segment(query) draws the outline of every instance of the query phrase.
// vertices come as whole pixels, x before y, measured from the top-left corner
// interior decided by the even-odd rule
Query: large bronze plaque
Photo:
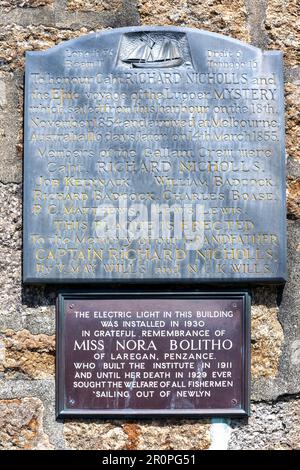
[[[24,132],[24,283],[162,282],[199,283],[283,283],[286,278],[286,240],[284,118],[282,52],[264,51],[229,37],[189,28],[143,26],[117,29],[89,34],[40,52],[27,52],[26,57]]]
[[[76,415],[119,415],[123,416],[166,415],[247,415],[249,404],[249,298],[247,293],[233,293],[211,294],[188,293],[166,294],[158,293],[132,294],[61,294],[58,299],[57,404],[57,416]]]

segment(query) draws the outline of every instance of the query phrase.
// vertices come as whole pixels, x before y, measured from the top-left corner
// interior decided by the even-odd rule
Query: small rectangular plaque
[[[250,336],[249,315],[250,299],[247,293],[144,293],[90,293],[86,294],[62,293],[58,297],[57,346],[57,416],[108,415],[129,416],[166,415],[231,415],[240,416],[249,414],[249,340]]]
[[[24,283],[150,282],[210,283],[283,283],[286,278],[284,110],[282,52],[264,51],[226,36],[188,28],[143,26],[117,29],[86,35],[41,52],[28,52],[26,56],[24,133]]]

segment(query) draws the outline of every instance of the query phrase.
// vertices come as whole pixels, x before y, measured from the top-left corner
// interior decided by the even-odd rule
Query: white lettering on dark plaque
[[[64,301],[64,312],[59,329],[64,332],[61,340],[60,360],[64,362],[60,369],[60,380],[63,385],[63,409],[75,414],[80,410],[115,412],[120,410],[142,412],[192,412],[221,410],[243,413],[245,407],[247,364],[247,346],[245,342],[245,310],[243,298],[226,297],[221,299],[177,299],[150,298],[144,299],[69,299]]]

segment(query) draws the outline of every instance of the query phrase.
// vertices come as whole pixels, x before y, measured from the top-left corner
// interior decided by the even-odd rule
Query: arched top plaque
[[[144,26],[115,29],[90,34],[60,44],[46,51],[27,53],[25,85],[24,225],[24,282],[39,283],[155,282],[190,283],[282,283],[286,277],[284,115],[282,57],[280,51],[264,51],[234,39],[217,34],[188,28]]]

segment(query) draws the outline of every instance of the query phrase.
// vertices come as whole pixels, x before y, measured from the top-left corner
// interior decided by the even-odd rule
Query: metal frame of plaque
[[[251,301],[249,293],[245,291],[229,291],[215,292],[120,292],[63,292],[58,295],[57,306],[57,337],[56,374],[56,410],[57,418],[74,417],[97,417],[102,416],[109,417],[142,417],[181,416],[185,417],[208,416],[233,416],[237,417],[248,416],[250,412],[250,312]],[[176,402],[185,404],[178,409],[173,397],[168,402],[168,407],[160,406],[160,401],[156,403],[158,407],[146,408],[132,406],[131,396],[128,401],[129,406],[120,408],[115,406],[101,408],[95,405],[94,398],[89,397],[87,401],[90,406],[76,406],[76,400],[85,400],[82,394],[87,393],[83,390],[74,395],[74,383],[70,364],[74,361],[73,353],[68,348],[80,330],[74,322],[77,301],[77,308],[81,308],[80,305],[91,306],[90,302],[96,300],[102,302],[109,301],[109,307],[113,308],[117,301],[123,301],[119,305],[126,310],[126,302],[136,300],[147,304],[147,300],[160,305],[167,300],[169,304],[184,300],[185,304],[200,301],[219,302],[235,307],[237,316],[232,315],[231,324],[233,343],[237,340],[232,365],[233,377],[238,381],[233,391],[229,392],[228,396],[226,390],[222,389],[218,399],[226,403],[226,407],[215,408],[212,403],[206,408],[193,408],[193,399],[187,399]],[[200,362],[196,363],[198,373],[203,367]],[[231,398],[233,393],[239,395],[239,400]],[[113,349],[112,343],[108,343],[110,354]],[[216,361],[215,368],[222,367],[218,364],[225,364]],[[219,377],[226,377],[226,373],[219,372]],[[67,315],[71,315],[68,326],[66,321]],[[67,389],[67,380],[73,385]],[[221,352],[226,358],[227,351]],[[170,387],[169,397],[172,392]],[[226,360],[230,360],[230,354]],[[215,361],[220,359],[213,357]],[[118,400],[113,403],[119,404]],[[212,322],[217,322],[213,318]],[[161,344],[165,347],[165,343]]]

